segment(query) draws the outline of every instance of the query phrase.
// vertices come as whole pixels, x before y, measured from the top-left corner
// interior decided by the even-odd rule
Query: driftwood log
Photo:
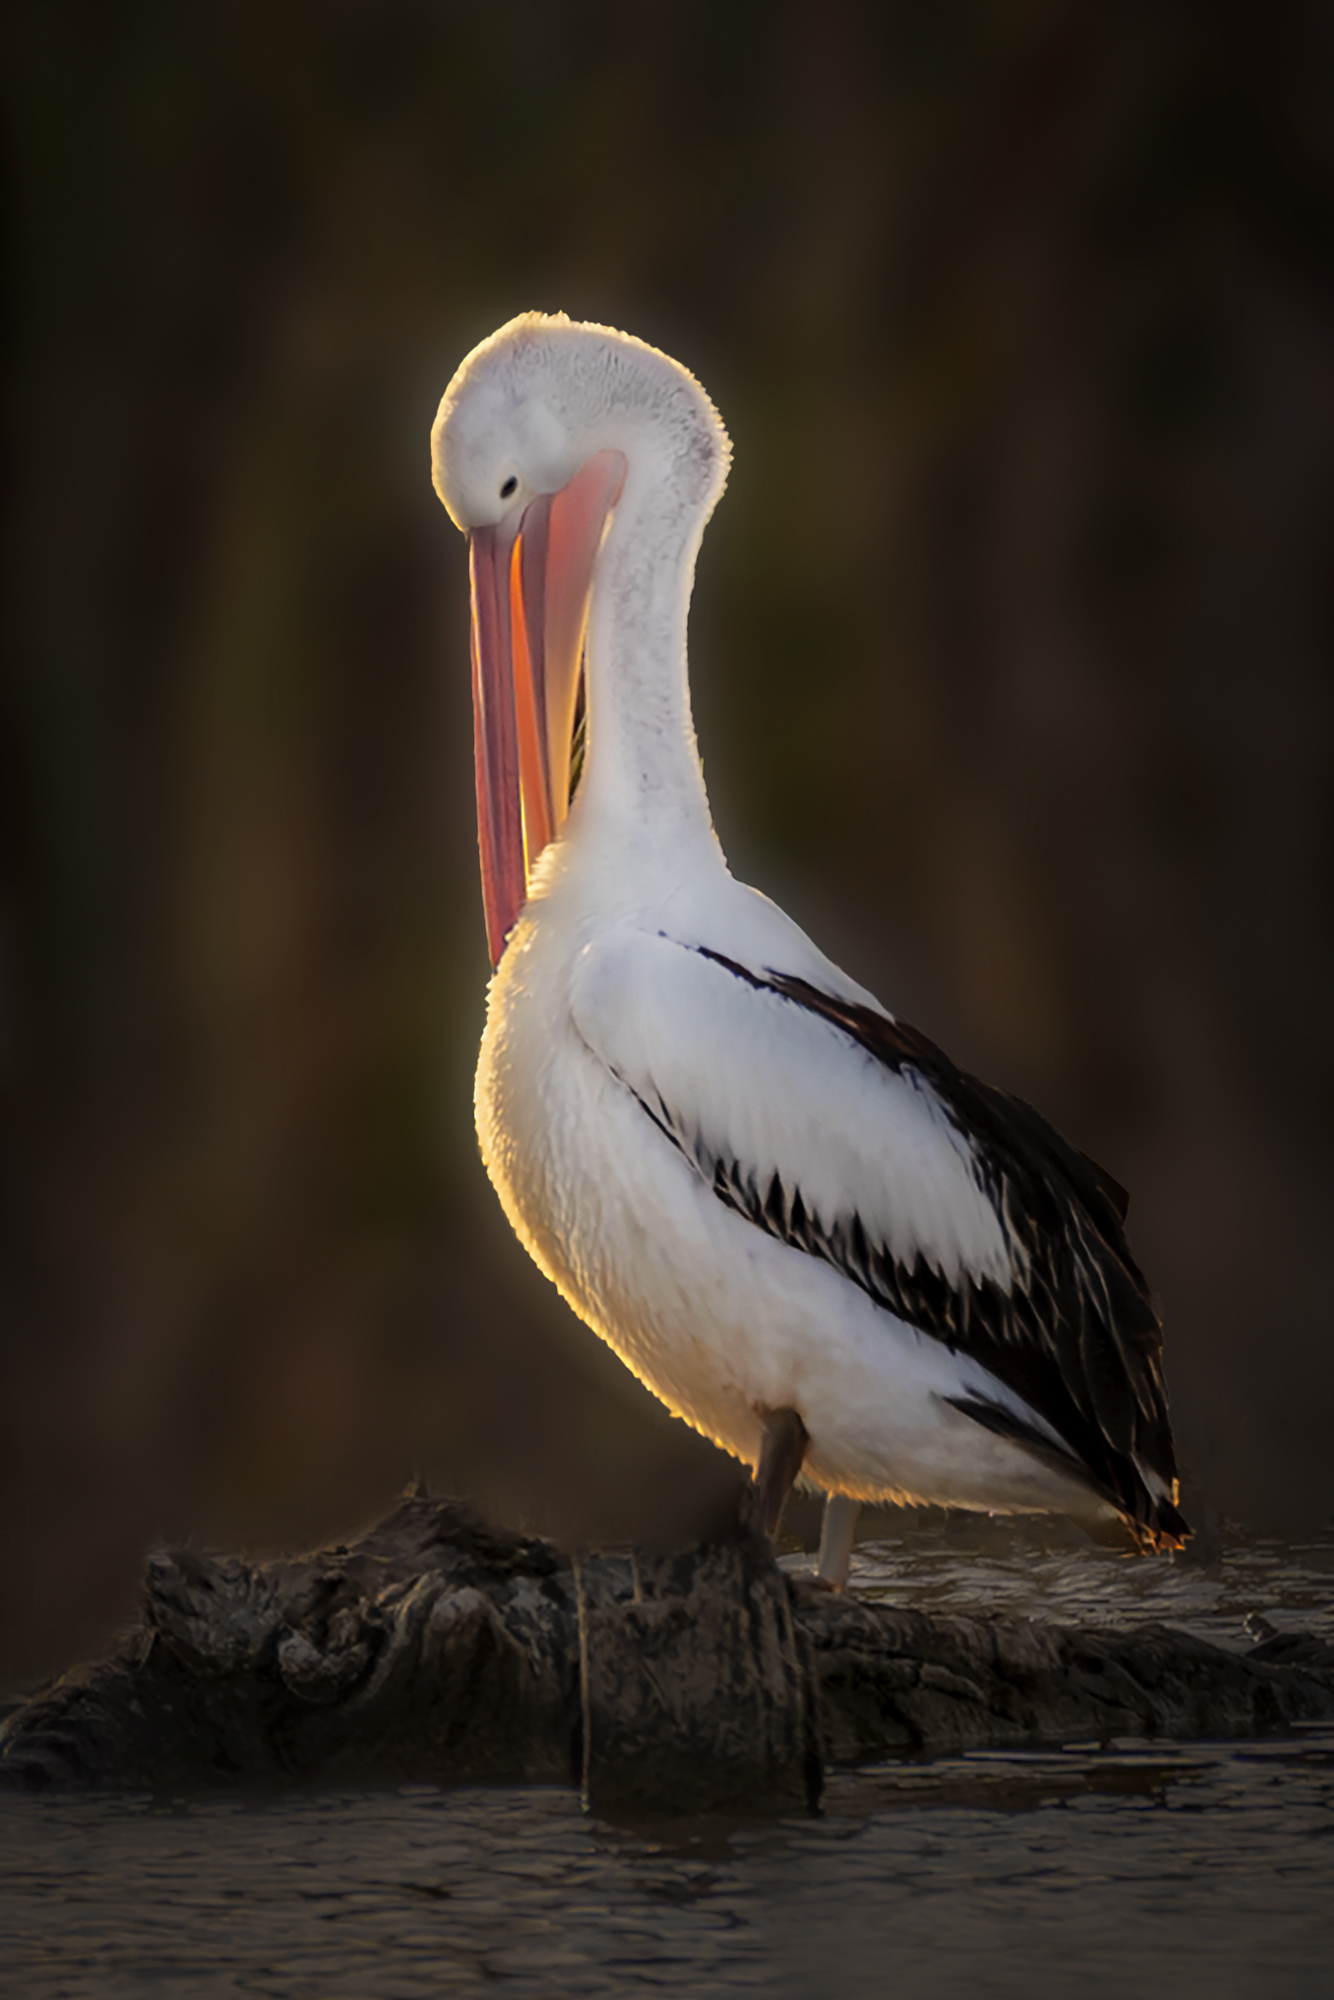
[[[1334,1649],[1312,1638],[1279,1636],[1240,1656],[1159,1624],[1128,1631],[1050,1626],[990,1614],[934,1616],[833,1595],[780,1571],[749,1507],[725,1536],[671,1556],[600,1554],[571,1559],[546,1542],[495,1529],[460,1502],[411,1495],[356,1544],[261,1564],[178,1551],[155,1554],[147,1567],[142,1621],[107,1659],[67,1674],[16,1708],[0,1735],[0,1782],[12,1787],[133,1789],[168,1795],[254,1785],[540,1782],[578,1783],[601,1808],[813,1807],[824,1770],[902,1755],[1131,1736],[1169,1739],[1247,1737],[1334,1715]]]

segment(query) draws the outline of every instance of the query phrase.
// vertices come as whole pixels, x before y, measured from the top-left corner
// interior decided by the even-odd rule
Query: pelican
[[[434,487],[470,550],[475,756],[482,890],[493,975],[476,1079],[476,1122],[484,1164],[517,1237],[569,1304],[673,1412],[752,1468],[770,1534],[799,1475],[829,1496],[817,1575],[832,1589],[845,1586],[858,1504],[889,1500],[1004,1513],[1064,1512],[1090,1525],[1120,1519],[1146,1551],[1184,1540],[1157,1311],[1125,1239],[1125,1192],[1025,1103],[972,1077],[831,962],[771,900],[733,879],[714,831],[692,723],[685,651],[688,606],[701,534],[725,484],[731,445],[710,399],[688,370],[635,337],[557,315],[526,314],[509,322],[467,356],[444,395],[432,433]]]

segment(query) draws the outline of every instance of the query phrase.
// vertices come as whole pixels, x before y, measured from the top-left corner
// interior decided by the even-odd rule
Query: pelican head
[[[730,450],[725,431],[705,392],[686,369],[641,341],[607,328],[529,313],[508,323],[467,356],[444,395],[432,433],[433,482],[446,511],[469,539],[472,594],[472,655],[480,857],[489,946],[494,965],[523,906],[536,859],[560,830],[569,806],[572,746],[578,710],[589,608],[603,546],[619,511],[634,511],[646,494],[667,495],[702,526],[724,485]]]

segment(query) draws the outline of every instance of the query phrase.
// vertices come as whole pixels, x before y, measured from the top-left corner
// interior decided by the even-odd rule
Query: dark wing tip
[[[1183,1548],[1193,1531],[1173,1500],[1153,1498],[1138,1478],[1135,1483],[1138,1489],[1132,1498],[1125,1489],[1118,1491],[1097,1476],[1075,1450],[1056,1447],[1050,1439],[1013,1412],[977,1394],[944,1398],[951,1406],[991,1432],[1023,1447],[1037,1459],[1068,1478],[1076,1480],[1116,1508],[1142,1553],[1166,1553]]]
[[[1194,1531],[1174,1503],[1161,1501],[1155,1505],[1153,1522],[1143,1522],[1126,1517],[1143,1553],[1167,1553],[1182,1550]]]

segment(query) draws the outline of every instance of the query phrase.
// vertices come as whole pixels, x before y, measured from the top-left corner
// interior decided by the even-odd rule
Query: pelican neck
[[[663,453],[642,449],[630,461],[624,490],[608,528],[595,573],[586,650],[588,716],[586,759],[578,817],[589,836],[620,841],[705,840],[716,846],[691,712],[687,656],[687,619],[696,557],[708,512],[689,496],[678,470]]]

